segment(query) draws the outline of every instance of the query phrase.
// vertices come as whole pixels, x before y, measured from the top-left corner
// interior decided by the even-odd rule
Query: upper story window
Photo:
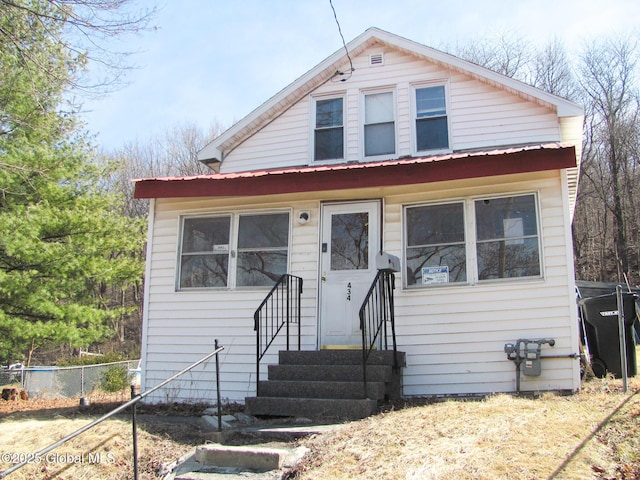
[[[287,273],[289,244],[289,213],[285,212],[184,218],[182,224],[182,238],[179,264],[178,289],[198,288],[272,286],[282,274]]]
[[[445,86],[440,85],[436,86],[415,88],[415,123],[416,151],[441,150],[449,148],[449,141]]]
[[[364,99],[364,106],[365,110],[364,119],[364,153],[365,157],[369,157],[385,155],[390,155],[395,153],[395,130],[394,99],[392,91],[381,93],[365,94]]]
[[[314,141],[314,160],[331,160],[344,158],[344,125],[343,98],[333,98],[329,99],[315,100],[315,118]]]

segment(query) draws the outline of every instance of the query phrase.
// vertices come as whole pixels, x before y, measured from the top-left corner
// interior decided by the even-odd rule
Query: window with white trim
[[[475,212],[478,280],[486,280],[504,278],[527,277],[540,276],[541,272],[540,259],[538,226],[535,195],[530,195],[517,196],[475,200]]]
[[[182,222],[182,239],[180,251],[178,282],[178,289],[272,286],[282,274],[287,272],[289,253],[289,236],[290,224],[288,212],[207,216],[184,218]]]
[[[288,254],[289,213],[272,214],[239,215],[236,286],[271,286],[279,279],[281,275],[287,272]]]
[[[413,287],[463,282],[467,281],[464,206],[462,202],[453,203],[407,207],[405,213],[406,235],[405,255],[407,278],[407,286]]]
[[[449,149],[449,140],[445,85],[436,85],[438,86],[416,87],[414,91],[415,101],[415,132],[416,152],[435,150],[444,150]]]
[[[344,118],[343,97],[338,98],[322,99],[315,99],[315,106],[314,145],[314,161],[344,159]]]
[[[395,142],[395,126],[394,103],[394,97],[392,92],[384,92],[382,93],[372,93],[364,95],[364,157],[370,157],[388,155],[394,154],[396,149]]]
[[[415,288],[451,284],[504,279],[542,277],[537,199],[535,194],[469,199],[447,203],[405,206],[404,212],[405,232],[404,239],[405,285],[409,288]],[[469,252],[475,253],[475,261],[469,258]],[[466,220],[470,216],[472,221]]]

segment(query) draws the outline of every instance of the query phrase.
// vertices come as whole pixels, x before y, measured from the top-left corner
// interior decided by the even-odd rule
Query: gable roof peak
[[[202,149],[198,154],[198,159],[214,168],[224,159],[225,153],[231,151],[245,139],[276,118],[296,102],[303,98],[315,89],[335,76],[348,61],[348,56],[357,56],[371,46],[378,43],[437,64],[445,68],[455,70],[473,77],[480,81],[501,88],[521,97],[541,103],[555,109],[559,117],[574,117],[583,115],[583,108],[572,102],[455,56],[375,27],[369,27],[361,34],[346,44],[346,48],[341,48],[290,84],[224,132]]]

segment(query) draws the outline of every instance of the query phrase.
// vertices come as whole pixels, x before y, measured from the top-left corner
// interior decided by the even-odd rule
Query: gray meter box
[[[523,356],[524,360],[522,364],[522,374],[529,376],[541,376],[541,344],[534,342],[533,343],[524,343],[524,354]]]

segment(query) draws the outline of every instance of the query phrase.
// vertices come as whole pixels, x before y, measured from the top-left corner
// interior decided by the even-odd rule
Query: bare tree
[[[638,35],[606,38],[588,45],[583,52],[579,69],[581,89],[587,110],[586,144],[580,189],[595,192],[602,205],[594,205],[592,201],[577,205],[579,209],[590,208],[586,216],[599,215],[605,230],[603,240],[611,239],[615,266],[598,279],[621,281],[632,271],[637,282],[639,259],[637,255],[630,256],[629,246],[637,252],[638,222],[637,213],[638,195],[634,187],[639,179],[637,175],[638,159],[638,136],[640,132],[638,124],[639,92],[636,78],[638,62]],[[586,231],[579,232],[584,238]]]
[[[465,43],[461,45],[457,44],[452,50],[453,54],[461,58],[507,76],[523,81],[528,81],[531,62],[534,57],[534,53],[527,39],[514,31],[508,31],[489,37]]]
[[[125,38],[148,30],[157,8],[137,8],[133,0],[0,0],[0,16],[7,21],[0,26],[0,44],[9,45],[19,53],[24,65],[57,77],[52,79],[54,83],[65,82],[69,88],[84,93],[100,94],[111,91],[122,83],[124,72],[132,67],[127,61],[133,52],[123,47]],[[32,39],[29,32],[6,27],[10,24],[15,24],[15,17],[26,17],[46,31],[50,42],[69,54],[74,63],[73,67],[74,75],[68,75],[68,70],[61,74],[55,69],[51,69],[47,59],[33,54]]]
[[[572,72],[571,64],[565,48],[562,42],[556,36],[543,47],[543,49],[534,55],[533,60],[531,78],[532,76],[532,85],[550,93],[569,99],[575,100],[578,96],[578,86],[575,78]]]
[[[215,120],[206,132],[192,124],[177,125],[167,131],[162,135],[154,137],[144,143],[139,141],[129,142],[106,156],[120,165],[116,175],[110,180],[111,188],[123,192],[125,196],[125,213],[131,216],[146,216],[148,209],[148,202],[133,199],[133,184],[132,179],[172,176],[185,176],[212,173],[210,169],[197,160],[197,154],[204,146],[218,136],[225,129]]]

